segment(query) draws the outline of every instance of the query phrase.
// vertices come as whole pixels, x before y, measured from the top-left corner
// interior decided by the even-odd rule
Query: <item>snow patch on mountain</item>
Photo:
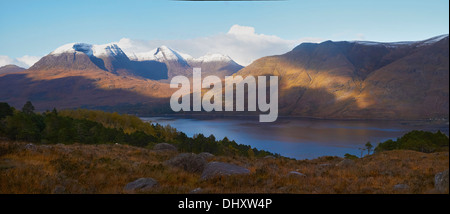
[[[180,61],[185,62],[189,60],[193,59],[193,57],[187,54],[181,53],[174,50],[166,46],[162,46],[160,47],[147,52],[135,53],[128,53],[128,58],[129,56],[130,60],[137,61],[157,61],[161,62],[170,61]]]
[[[54,55],[60,55],[66,53],[72,53],[79,54],[83,53],[89,56],[94,56],[100,58],[100,57],[115,56],[125,55],[125,53],[121,50],[117,44],[113,43],[106,44],[100,45],[94,45],[83,43],[69,43],[57,48],[52,52],[49,54]]]
[[[449,37],[449,34],[446,34],[438,36],[422,41],[422,44],[420,45],[428,45],[436,43],[444,39]]]
[[[445,38],[449,37],[448,33],[443,35],[437,36],[426,40],[418,41],[413,41],[393,42],[382,42],[362,41],[352,41],[357,44],[372,46],[379,45],[381,45],[390,48],[395,48],[400,46],[413,45],[422,46],[426,45],[430,45],[440,41]]]
[[[204,63],[211,62],[229,62],[233,60],[229,57],[230,56],[219,54],[207,54],[207,55],[194,59],[191,60],[194,62],[200,62]]]
[[[190,55],[176,51],[166,46],[162,46],[147,52],[135,53],[128,53],[129,60],[138,61],[157,61],[161,62],[170,61],[179,61],[193,63],[219,62],[229,62],[233,60],[229,56],[220,54],[208,54],[199,58],[195,58]]]
[[[58,55],[66,53],[75,54],[85,54],[89,56],[93,56],[99,58],[111,56],[127,56],[130,60],[135,61],[153,61],[164,62],[175,61],[188,64],[193,63],[227,62],[234,62],[229,56],[221,54],[208,54],[199,58],[195,58],[190,55],[176,51],[164,45],[152,50],[145,52],[124,52],[116,43],[112,43],[100,45],[94,45],[83,43],[70,43],[59,47],[49,54],[52,55]]]

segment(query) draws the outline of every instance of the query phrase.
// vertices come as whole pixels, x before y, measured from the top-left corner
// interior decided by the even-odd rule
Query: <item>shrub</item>
[[[352,155],[348,153],[347,152],[344,156],[344,158],[353,160],[358,159],[358,157],[354,155]]]

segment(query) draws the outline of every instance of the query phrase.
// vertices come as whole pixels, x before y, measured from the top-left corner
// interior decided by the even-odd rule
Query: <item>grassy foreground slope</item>
[[[379,152],[343,165],[342,158],[334,157],[323,157],[312,160],[295,160],[283,158],[260,158],[217,156],[212,157],[208,161],[221,161],[235,164],[245,167],[250,170],[250,174],[221,177],[205,180],[200,179],[200,174],[187,172],[181,169],[165,164],[165,162],[179,153],[172,151],[157,151],[150,149],[125,145],[88,145],[78,144],[36,145],[19,142],[1,141],[0,146],[0,193],[125,193],[124,186],[128,183],[143,177],[151,177],[158,181],[159,185],[142,193],[189,193],[195,189],[200,193],[331,193],[437,193],[434,187],[435,174],[448,169],[449,161],[449,152],[424,153],[403,150]],[[291,171],[302,172],[305,176],[288,176]]]
[[[21,111],[16,110],[5,103],[0,103],[0,194],[5,193],[127,193],[124,188],[128,184],[140,178],[151,178],[157,181],[159,185],[137,192],[148,193],[248,193],[311,193],[315,194],[358,193],[448,193],[449,139],[444,134],[413,131],[394,141],[387,141],[378,145],[374,154],[359,158],[350,155],[352,160],[338,157],[323,157],[312,160],[294,160],[234,142],[227,139],[217,140],[212,136],[206,137],[200,134],[191,138],[169,126],[164,127],[156,124],[143,123],[138,117],[89,110],[49,111],[42,113],[34,113],[34,108],[31,103],[25,104]],[[202,179],[203,167],[191,171],[169,164],[174,157],[180,157],[180,153],[204,153],[213,153],[201,158],[203,162],[224,162],[244,167],[249,173],[244,175],[222,176]],[[447,171],[446,191],[438,191],[435,187],[436,173]],[[199,160],[195,159],[184,159],[180,162],[196,168]],[[171,150],[160,150],[156,145],[167,143],[177,147]]]

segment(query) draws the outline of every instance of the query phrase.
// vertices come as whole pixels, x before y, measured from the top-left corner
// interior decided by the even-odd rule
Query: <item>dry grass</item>
[[[237,164],[246,167],[251,171],[250,175],[223,177],[202,181],[199,174],[191,173],[165,165],[163,162],[175,156],[177,152],[158,152],[147,149],[123,145],[37,145],[33,148],[25,149],[26,143],[12,142],[0,142],[0,193],[53,193],[56,186],[63,186],[66,193],[124,193],[123,187],[128,183],[142,177],[151,177],[159,181],[159,186],[146,193],[188,193],[197,188],[201,188],[201,193],[296,193],[319,194],[327,193],[331,194],[352,193],[434,193],[434,174],[448,169],[449,161],[448,152],[427,154],[413,151],[393,151],[372,155],[355,161],[355,165],[346,167],[335,166],[343,159],[335,157],[324,157],[312,160],[268,159],[256,159],[221,157],[215,157],[209,161],[220,161]],[[407,184],[410,188],[405,191],[393,190],[395,184]],[[287,176],[288,172],[296,170],[306,175],[306,177]]]

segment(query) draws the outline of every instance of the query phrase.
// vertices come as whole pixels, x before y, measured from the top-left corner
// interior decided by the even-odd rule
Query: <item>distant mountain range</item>
[[[188,77],[192,76],[192,67],[202,67],[206,74],[213,74],[222,77],[232,74],[243,68],[227,56],[219,54],[210,54],[199,58],[195,58],[186,54],[178,52],[165,46],[160,47],[151,51],[142,53],[133,53],[125,54],[117,44],[95,45],[80,43],[72,43],[60,47],[41,59],[30,68],[29,71],[63,69],[82,70],[103,70],[118,75],[140,77],[148,79],[157,80],[169,79],[180,74]]]
[[[286,54],[261,58],[244,68],[225,55],[212,54],[196,58],[164,46],[142,53],[125,53],[116,44],[96,45],[73,43],[59,47],[26,70],[10,66],[0,68],[0,102],[7,102],[19,108],[26,100],[31,100],[39,110],[58,108],[98,108],[123,112],[144,114],[157,113],[170,113],[169,98],[174,90],[169,88],[168,82],[176,75],[192,76],[192,67],[202,67],[202,76],[215,75],[222,77],[232,75],[277,75],[280,80],[279,99],[280,115],[324,118],[387,119],[448,119],[449,109],[449,38],[447,34],[422,41],[387,43],[352,41],[335,42],[327,41],[319,44],[311,43],[302,43]]]

